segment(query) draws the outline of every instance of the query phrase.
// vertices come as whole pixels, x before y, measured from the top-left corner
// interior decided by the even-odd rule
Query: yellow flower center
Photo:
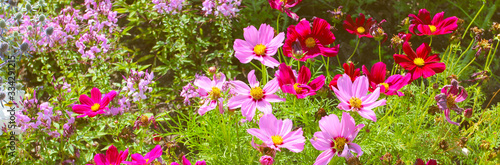
[[[279,0],[285,4],[287,3],[287,0]]]
[[[363,34],[365,32],[365,28],[363,27],[358,27],[357,30],[358,33]]]
[[[347,139],[346,139],[342,137],[338,137],[334,139],[335,143],[335,147],[337,150],[337,151],[341,153],[343,150],[346,143],[348,142]]]
[[[389,89],[389,84],[385,83],[380,83],[381,86],[382,84],[385,88],[385,92],[387,92]]]
[[[210,96],[212,100],[217,100],[221,95],[221,91],[220,89],[216,87],[212,87],[212,91],[210,92],[209,93]]]
[[[434,33],[436,30],[436,26],[432,25],[428,25],[431,31],[431,33]]]
[[[414,64],[420,67],[421,65],[422,67],[425,63],[425,61],[421,58],[417,57],[419,58],[415,58],[414,60]]]
[[[294,86],[294,91],[295,89],[296,93],[298,93],[302,92],[302,88],[301,88],[297,86],[301,84],[297,83],[295,83]]]
[[[276,135],[271,137],[274,144],[275,145],[279,145],[283,144],[283,139],[280,135]]]
[[[359,109],[361,108],[362,102],[359,98],[355,97],[352,97],[349,101],[351,107]]]
[[[305,41],[306,46],[309,48],[311,48],[315,46],[316,44],[316,42],[314,38],[310,37],[308,37]]]
[[[146,159],[146,163],[150,162],[149,161],[149,159]]]
[[[266,46],[262,44],[259,44],[254,47],[254,52],[258,55],[264,55],[266,52]]]
[[[447,96],[447,104],[448,108],[454,105],[455,103],[455,99],[458,97],[452,94],[451,94]]]
[[[255,87],[250,90],[250,94],[255,100],[259,100],[264,96],[263,91],[260,87]]]
[[[100,106],[100,104],[96,103],[92,106],[91,105],[91,110],[95,112],[95,111],[99,110]]]

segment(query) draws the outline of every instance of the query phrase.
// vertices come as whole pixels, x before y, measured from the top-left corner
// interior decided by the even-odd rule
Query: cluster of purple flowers
[[[217,16],[220,14],[224,15],[226,17],[234,17],[239,10],[238,8],[241,4],[241,0],[205,0],[202,4],[203,6],[201,11],[205,12],[205,16],[212,15]]]
[[[123,114],[127,110],[131,109],[131,102],[137,102],[145,99],[148,97],[144,94],[147,92],[152,92],[152,88],[151,86],[154,82],[154,73],[151,71],[150,73],[142,71],[138,71],[132,70],[131,75],[127,78],[123,77],[126,81],[126,85],[121,89],[127,94],[122,96],[122,98],[118,99],[118,107],[110,107],[109,111],[105,114],[111,115]]]
[[[185,0],[152,0],[153,4],[155,4],[154,9],[156,9],[157,12],[161,14],[165,13],[170,14],[176,14],[181,11],[182,11],[183,5],[184,7]]]

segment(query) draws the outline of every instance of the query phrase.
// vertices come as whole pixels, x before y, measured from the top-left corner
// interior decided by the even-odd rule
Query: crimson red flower
[[[318,90],[324,85],[325,81],[325,77],[322,75],[319,76],[310,82],[309,82],[311,78],[311,74],[310,70],[306,66],[302,66],[298,73],[298,77],[296,76],[290,66],[288,66],[284,63],[281,63],[278,71],[275,75],[278,80],[279,85],[281,89],[284,93],[288,93],[293,94],[299,99],[301,99],[311,95],[315,95],[317,90]]]
[[[355,82],[354,81],[358,76],[360,76],[360,70],[359,68],[355,68],[354,64],[351,61],[348,65],[348,63],[344,63],[343,66],[345,75],[346,74],[351,78],[351,82]],[[334,90],[333,89],[333,87],[338,88],[337,85],[337,80],[344,74],[337,74],[332,80],[329,85],[330,89]]]
[[[458,28],[457,22],[458,18],[454,16],[444,19],[444,12],[437,13],[433,18],[431,21],[430,14],[426,9],[420,9],[418,15],[419,16],[417,16],[413,14],[409,14],[409,17],[413,18],[409,27],[409,31],[412,33],[420,36],[425,35],[439,35],[451,33]],[[420,33],[414,32],[416,27],[419,32]]]
[[[431,49],[427,43],[423,43],[422,45],[417,48],[416,54],[407,42],[403,43],[403,50],[406,55],[398,54],[394,54],[394,59],[396,63],[397,63],[407,70],[412,74],[412,81],[417,79],[423,76],[425,78],[435,75],[436,73],[440,73],[444,71],[446,67],[444,63],[439,63],[440,59],[437,54],[429,55],[431,53]]]
[[[268,0],[271,7],[285,13],[290,17],[298,22],[299,16],[293,12],[288,8],[290,8],[295,6],[303,0],[284,0],[286,1],[280,0]]]
[[[326,20],[319,18],[314,19],[312,30],[311,29],[309,21],[305,20],[301,20],[297,25],[290,25],[287,30],[287,38],[283,47],[284,53],[287,57],[292,57],[297,60],[301,61],[305,61],[310,58],[313,58],[321,54],[328,57],[335,57],[337,54],[339,49],[339,45],[332,47],[327,47],[327,45],[334,43],[335,39],[334,34],[330,30],[330,25]]]
[[[364,37],[372,38],[373,37],[370,33],[369,31],[372,25],[373,25],[377,22],[371,18],[370,17],[367,21],[365,18],[365,15],[361,13],[359,13],[359,17],[356,18],[356,22],[353,21],[351,17],[351,15],[347,15],[347,19],[344,22],[343,26],[345,29],[347,31],[352,34],[358,35],[359,38]]]
[[[393,75],[389,77],[386,80],[386,66],[383,62],[379,62],[375,64],[374,64],[372,68],[371,69],[371,73],[363,64],[362,69],[364,74],[368,77],[370,85],[369,91],[372,92],[378,87],[380,87],[380,93],[382,93],[388,95],[393,95],[397,94],[399,96],[404,96],[404,93],[397,91],[406,85],[408,84],[411,79],[411,74],[407,74],[406,76],[398,75]]]

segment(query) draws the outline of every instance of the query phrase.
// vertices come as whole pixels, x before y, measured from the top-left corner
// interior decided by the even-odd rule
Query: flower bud
[[[496,22],[493,22],[492,26],[490,30],[491,32],[492,30],[493,34],[500,34],[500,24]]]
[[[212,67],[208,67],[210,68],[208,69],[211,74],[212,74],[216,73],[217,69],[215,66],[210,66]]]
[[[27,3],[25,7],[27,11],[31,11],[32,9],[31,3],[30,5],[28,2],[28,5]]]
[[[467,118],[471,118],[473,113],[473,112],[472,108],[469,108],[464,111],[464,116]]]
[[[40,15],[39,17],[39,21],[42,22],[44,22],[46,17],[44,15]]]
[[[25,52],[28,51],[29,46],[27,42],[25,42],[20,45],[21,52]]]
[[[22,14],[20,13],[16,13],[15,18],[16,20],[20,20],[22,18]]]
[[[0,28],[6,29],[4,28],[6,28],[6,24],[5,20],[4,20],[0,18]]]
[[[302,47],[298,39],[292,44],[292,55],[297,59],[301,59],[303,58],[305,54],[302,49]]]
[[[51,27],[49,27],[45,30],[46,34],[50,36],[51,35],[53,34],[54,30],[54,28],[50,26]]]
[[[33,26],[29,26],[27,27],[28,31],[32,31],[33,30]]]
[[[9,45],[5,42],[1,42],[3,43],[0,43],[0,51],[1,53],[5,53],[8,49]]]
[[[4,91],[0,91],[0,101],[5,99],[6,97],[6,93]]]
[[[261,164],[262,165],[272,165],[274,162],[274,160],[271,156],[265,155],[261,157],[259,161]]]

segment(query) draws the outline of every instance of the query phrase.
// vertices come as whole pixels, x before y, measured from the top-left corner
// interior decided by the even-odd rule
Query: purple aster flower
[[[439,108],[440,109],[444,111],[447,121],[452,124],[459,125],[459,123],[451,121],[450,116],[449,118],[450,112],[450,110],[452,110],[459,114],[461,114],[464,110],[463,108],[459,108],[456,104],[456,103],[461,102],[467,99],[468,95],[464,87],[458,85],[459,82],[452,78],[451,85],[447,85],[442,88],[441,92],[442,93],[435,96],[435,99]]]

